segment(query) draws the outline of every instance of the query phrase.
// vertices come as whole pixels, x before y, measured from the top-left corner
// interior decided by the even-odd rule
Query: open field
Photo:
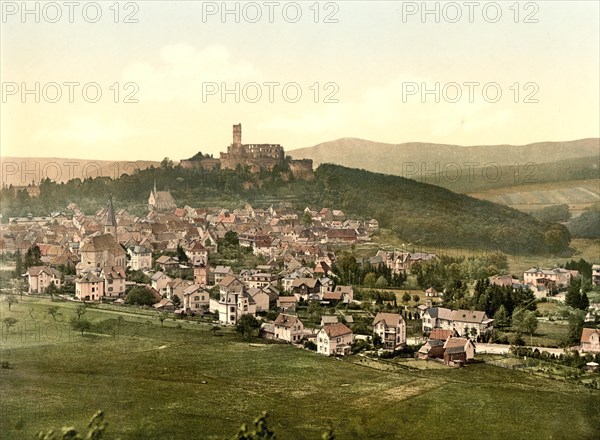
[[[525,185],[514,186],[473,193],[469,193],[470,196],[506,205],[526,212],[530,212],[547,206],[567,204],[572,214],[578,214],[595,202],[600,201],[600,182],[596,179],[544,183],[533,183]]]
[[[10,362],[11,369],[0,369],[2,403],[0,439],[30,439],[37,430],[69,424],[81,427],[99,407],[106,412],[111,438],[117,435],[124,439],[222,438],[233,434],[242,423],[250,421],[263,410],[271,411],[270,425],[281,439],[319,438],[321,432],[329,426],[334,428],[338,439],[359,438],[480,438],[484,431],[486,438],[597,438],[600,433],[600,393],[573,384],[539,378],[519,372],[481,364],[462,369],[441,369],[386,371],[361,364],[356,357],[341,361],[289,346],[276,344],[249,344],[230,331],[214,337],[205,324],[166,322],[162,329],[157,319],[90,308],[85,316],[95,323],[90,335],[83,336],[67,330],[66,322],[73,314],[73,304],[25,297],[9,311],[2,300],[1,317],[14,316],[20,321],[8,334],[3,326],[0,360]],[[45,312],[52,305],[58,305],[62,314],[55,321]]]

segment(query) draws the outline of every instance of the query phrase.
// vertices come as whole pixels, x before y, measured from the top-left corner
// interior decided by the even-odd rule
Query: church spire
[[[106,219],[104,225],[104,232],[112,234],[114,236],[116,233],[117,224],[112,201],[112,196],[110,196],[107,206],[107,212]]]
[[[156,181],[156,177],[154,180],[154,182],[153,191],[155,195],[157,192]]]

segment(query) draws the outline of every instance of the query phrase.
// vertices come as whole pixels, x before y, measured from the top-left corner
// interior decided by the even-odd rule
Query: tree
[[[525,316],[526,309],[519,307],[513,311],[512,318],[511,320],[513,329],[514,329],[518,332],[522,332],[523,323]]]
[[[376,283],[375,282],[375,287],[380,288],[384,288],[388,286],[388,282],[384,275],[382,275],[378,277]]]
[[[167,157],[165,157],[161,162],[161,168],[166,170],[167,169],[172,169],[173,167],[173,161]]]
[[[103,438],[108,424],[104,420],[104,414],[100,409],[91,418],[86,429],[79,431],[72,426],[61,428],[62,436],[58,434],[52,429],[48,431],[39,431],[35,438],[39,440],[78,440],[82,439],[99,440]]]
[[[308,313],[313,321],[315,321],[320,320],[323,313],[322,307],[318,301],[314,300],[310,302],[308,308]]]
[[[22,295],[27,291],[27,287],[26,282],[22,279],[18,279],[14,281],[14,289],[16,292],[20,297],[22,300]]]
[[[363,284],[368,287],[372,288],[374,287],[377,280],[377,277],[375,273],[373,272],[369,272],[365,275],[364,279]]]
[[[15,278],[19,279],[21,276],[23,272],[23,262],[22,255],[20,249],[17,249],[16,253],[15,254]]]
[[[226,232],[224,236],[224,241],[225,245],[235,247],[239,246],[239,237],[236,231],[230,230],[230,231]]]
[[[79,304],[76,308],[77,319],[81,319],[82,316],[86,313],[87,309],[86,305],[84,304]]]
[[[312,216],[310,212],[304,212],[302,219],[302,224],[308,226],[312,225]]]
[[[509,319],[507,311],[504,305],[501,305],[498,309],[494,315],[494,325],[501,328],[502,327],[507,327],[509,324]]]
[[[236,331],[241,334],[244,339],[251,336],[254,331],[260,328],[260,324],[258,320],[252,315],[246,314],[241,317],[238,321],[236,325]]]
[[[33,266],[38,266],[42,264],[41,257],[41,252],[38,246],[34,244],[30,247],[28,249],[25,256],[23,267],[24,271]]]
[[[406,303],[411,300],[411,295],[407,292],[405,292],[402,297],[402,301],[405,303]]]
[[[532,337],[535,332],[537,329],[538,325],[538,321],[536,317],[534,312],[530,311],[526,311],[524,319],[522,323],[522,324],[524,332],[528,333]]]
[[[59,307],[57,306],[52,306],[48,308],[47,313],[52,316],[52,317],[55,321],[57,320],[56,317],[61,314],[59,311]]]
[[[161,327],[163,327],[163,324],[165,320],[169,317],[169,314],[166,312],[164,312],[160,313],[159,311],[158,318],[161,324]]]
[[[18,303],[18,299],[12,294],[8,294],[10,295],[7,295],[6,300],[8,304],[9,311],[11,310],[11,306],[14,304]]]
[[[178,244],[177,249],[177,255],[180,262],[186,262],[189,260],[182,246]]]
[[[54,283],[55,282],[52,282],[46,287],[45,292],[45,293],[51,297],[51,301],[54,301],[54,294],[55,296],[58,292],[58,289]]]
[[[417,303],[420,301],[420,296],[416,294],[414,294],[413,297],[412,296],[414,302]]]
[[[267,424],[268,412],[264,412],[253,421],[254,429],[250,428],[245,424],[242,425],[236,435],[232,437],[232,440],[275,440],[276,437],[273,431],[268,428]]]
[[[88,320],[84,318],[79,319],[75,317],[74,316],[71,320],[71,328],[76,331],[80,331],[82,336],[84,335],[84,332],[90,330],[92,326],[92,323]]]
[[[181,305],[181,300],[177,294],[173,295],[171,299],[175,307],[179,307],[180,303]]]
[[[152,279],[141,270],[135,270],[130,273],[127,277],[128,281],[133,281],[140,284],[150,284]]]
[[[7,332],[10,332],[11,328],[16,325],[16,324],[18,321],[16,318],[12,317],[8,317],[3,319],[3,322],[6,326],[7,330]]]
[[[144,286],[136,286],[131,289],[127,295],[125,299],[125,303],[130,304],[143,305],[147,305],[149,306],[155,304],[157,301],[153,293],[149,289]]]
[[[568,321],[568,343],[576,343],[580,340],[585,320],[585,312],[577,310],[570,314]]]
[[[544,234],[544,242],[548,248],[552,252],[559,252],[567,249],[571,240],[571,236],[568,230],[564,225],[560,224],[551,224]]]
[[[586,294],[584,290],[583,281],[581,277],[577,277],[572,279],[565,297],[565,302],[567,305],[576,309],[585,310],[589,307],[589,299]]]

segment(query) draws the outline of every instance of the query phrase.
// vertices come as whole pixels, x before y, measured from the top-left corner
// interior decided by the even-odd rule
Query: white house
[[[86,273],[85,273],[76,280],[75,285],[76,289],[75,293],[77,298],[82,301],[99,301],[104,295],[104,280],[91,271]]]
[[[297,316],[285,314],[279,314],[272,325],[273,333],[272,338],[278,340],[283,340],[292,343],[298,343],[302,340],[304,328],[302,321]]]
[[[592,283],[595,285],[600,285],[600,265],[596,264],[595,263],[592,267]]]
[[[591,328],[584,328],[582,332],[581,339],[581,351],[583,352],[600,353],[600,330]]]
[[[493,319],[488,318],[484,311],[457,310],[452,310],[440,307],[428,308],[423,314],[422,321],[422,329],[424,333],[429,332],[436,328],[447,330],[455,330],[459,336],[473,336],[478,337],[493,330]]]
[[[167,292],[168,283],[172,281],[172,278],[160,271],[159,271],[152,275],[151,280],[151,284],[154,289],[159,292],[161,296],[166,294]]]
[[[61,288],[61,273],[55,269],[44,266],[33,266],[29,268],[27,273],[29,286],[29,293],[43,293],[50,284],[54,283],[57,288]]]
[[[400,314],[378,312],[373,321],[373,333],[377,334],[381,339],[384,350],[393,351],[400,349],[406,342],[406,324],[403,318]]]
[[[183,298],[181,306],[187,312],[196,312],[201,310],[204,306],[208,306],[210,301],[210,296],[209,292],[199,285],[194,284],[188,287],[183,290]]]
[[[153,266],[152,252],[148,248],[141,246],[133,246],[128,248],[127,252],[130,258],[128,266],[133,270],[143,270],[152,268]]]
[[[126,275],[125,270],[121,267],[104,267],[101,272],[100,275],[104,282],[104,292],[105,296],[114,297],[122,296],[125,292],[126,284]]]
[[[353,341],[353,335],[351,329],[342,323],[336,323],[323,326],[317,334],[317,353],[329,356],[332,355],[348,355],[351,351],[351,345]]]
[[[523,273],[524,284],[531,284],[532,286],[545,285],[549,283],[554,283],[559,288],[569,287],[572,276],[576,276],[578,272],[562,268],[544,269],[539,269],[534,267],[528,270]]]
[[[231,325],[235,325],[240,317],[247,314],[254,316],[256,313],[256,304],[252,298],[247,292],[243,283],[237,277],[231,276],[227,276],[219,283],[220,297],[218,305],[219,321],[224,324]]]

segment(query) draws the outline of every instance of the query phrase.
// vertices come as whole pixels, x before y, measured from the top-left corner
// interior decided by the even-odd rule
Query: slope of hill
[[[38,158],[16,157],[0,157],[0,184],[8,186],[26,186],[34,182],[38,185],[42,179],[49,178],[57,182],[65,182],[71,179],[80,179],[102,177],[118,178],[124,174],[132,174],[137,170],[160,166],[160,162],[139,160],[133,161],[118,161],[63,158]]]
[[[110,193],[114,197],[117,208],[125,207],[131,212],[136,208],[141,215],[145,210],[148,194],[155,179],[160,187],[170,187],[178,205],[237,207],[247,201],[259,207],[283,201],[290,202],[300,211],[307,206],[343,209],[349,216],[367,219],[376,218],[382,227],[392,230],[400,238],[416,245],[468,247],[489,250],[502,250],[511,254],[558,252],[566,250],[568,243],[566,230],[563,226],[542,224],[526,214],[508,207],[454,193],[446,189],[397,176],[385,175],[333,165],[320,165],[313,181],[291,179],[287,173],[267,173],[253,174],[243,170],[233,171],[209,171],[176,167],[140,170],[133,175],[113,180],[106,178],[60,184],[45,182],[40,186],[41,197],[31,198],[21,192],[1,191],[3,218],[30,213],[37,215],[65,209],[70,202],[76,202],[85,212],[92,213],[105,204]]]
[[[421,143],[388,144],[353,138],[345,138],[323,143],[312,147],[293,150],[288,153],[294,158],[310,158],[317,164],[324,163],[333,163],[345,166],[407,177],[420,181],[430,179],[439,174],[447,174],[454,176],[460,171],[464,177],[469,176],[469,170],[488,168],[495,166],[524,166],[530,163],[538,165],[547,163],[579,158],[596,157],[600,156],[600,138],[592,138],[563,142],[544,142],[518,146],[509,145],[465,146]],[[440,185],[444,186],[454,179],[446,179]]]

